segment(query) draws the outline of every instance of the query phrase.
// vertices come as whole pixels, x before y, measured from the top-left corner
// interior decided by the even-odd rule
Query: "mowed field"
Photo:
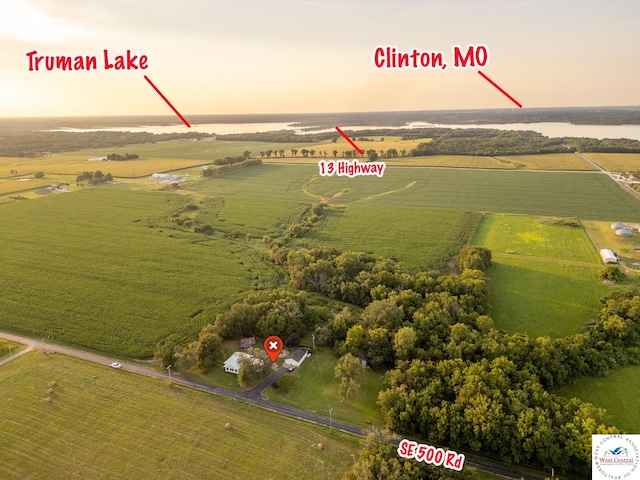
[[[166,478],[185,479],[217,478],[232,479],[250,478],[315,479],[339,478],[354,460],[359,448],[359,438],[292,419],[234,401],[187,389],[156,380],[55,354],[45,355],[38,351],[27,354],[0,368],[3,398],[0,407],[0,479],[30,478],[105,479],[123,478],[150,479]],[[56,382],[52,393],[45,393],[52,381]],[[224,430],[224,424],[230,422],[232,429]],[[315,447],[320,443],[324,444],[322,451]]]
[[[0,272],[0,327],[40,337],[52,334],[56,340],[124,356],[150,356],[158,341],[173,333],[184,341],[195,337],[207,320],[197,313],[205,308],[212,315],[225,309],[244,292],[258,285],[261,276],[273,275],[273,266],[264,266],[255,250],[244,240],[240,242],[208,237],[175,229],[164,219],[182,210],[190,199],[186,196],[106,186],[101,188],[0,205],[3,226],[0,238]]]
[[[336,247],[344,250],[363,251],[399,260],[405,268],[412,270],[428,270],[434,268],[442,268],[472,237],[482,217],[478,213],[455,211],[432,210],[423,208],[398,208],[357,204],[338,207],[330,207],[307,235],[301,240],[294,243],[306,246],[319,245]]]
[[[610,227],[613,222],[583,221],[585,227],[599,249],[605,248],[616,252],[627,267],[632,267],[632,263],[640,263],[640,251],[635,249],[640,249],[640,234],[633,232],[631,237],[617,236]]]
[[[576,397],[593,404],[598,407],[605,408],[609,416],[609,422],[615,425],[625,433],[640,433],[640,390],[640,366],[629,366],[612,371],[606,378],[584,378],[579,380],[573,385],[561,388],[557,393],[568,398]]]
[[[525,333],[534,336],[544,336],[559,337],[579,332],[582,325],[591,318],[595,317],[600,307],[599,298],[611,289],[597,278],[602,266],[596,250],[583,228],[563,225],[563,219],[494,214],[485,215],[472,243],[491,249],[494,263],[487,273],[490,279],[489,301],[492,307],[490,314],[498,328],[511,332]]]

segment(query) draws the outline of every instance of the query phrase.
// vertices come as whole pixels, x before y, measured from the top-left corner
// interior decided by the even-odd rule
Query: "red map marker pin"
[[[283,341],[277,336],[270,336],[264,340],[264,348],[271,361],[275,362],[278,356],[283,348]]]

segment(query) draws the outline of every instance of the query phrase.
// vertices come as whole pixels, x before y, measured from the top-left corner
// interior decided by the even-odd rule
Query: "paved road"
[[[260,395],[263,389],[275,382],[287,369],[281,368],[262,382],[257,386],[245,392],[235,392],[218,387],[182,378],[174,374],[170,379],[173,383],[197,390],[229,398],[298,419],[329,427],[359,436],[365,435],[362,428],[354,425],[313,414],[291,407],[270,402]],[[0,331],[0,337],[27,345],[28,348],[8,359],[9,361],[33,349],[41,349],[46,348],[46,352],[54,352],[108,366],[113,362],[118,361],[122,366],[122,370],[168,381],[169,377],[168,373],[156,370],[150,367],[123,361],[105,356],[50,343]],[[513,468],[505,467],[500,464],[476,460],[466,459],[464,465],[483,471],[499,475],[509,479],[544,480],[543,476],[523,473]],[[259,390],[257,389],[263,384],[267,386]]]

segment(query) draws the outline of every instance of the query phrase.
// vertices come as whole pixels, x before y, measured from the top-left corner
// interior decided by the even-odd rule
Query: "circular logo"
[[[596,479],[604,478],[631,479],[637,478],[640,461],[639,439],[640,435],[593,435],[592,439],[593,467],[593,478]]]

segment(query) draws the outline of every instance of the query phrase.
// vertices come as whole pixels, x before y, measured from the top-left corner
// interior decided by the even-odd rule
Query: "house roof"
[[[309,350],[300,348],[295,350],[288,355],[285,360],[292,360],[296,362],[301,362],[307,355]]]
[[[224,363],[224,368],[229,367],[235,369],[239,369],[239,362],[240,358],[250,358],[253,363],[261,362],[261,360],[242,352],[234,352]]]

